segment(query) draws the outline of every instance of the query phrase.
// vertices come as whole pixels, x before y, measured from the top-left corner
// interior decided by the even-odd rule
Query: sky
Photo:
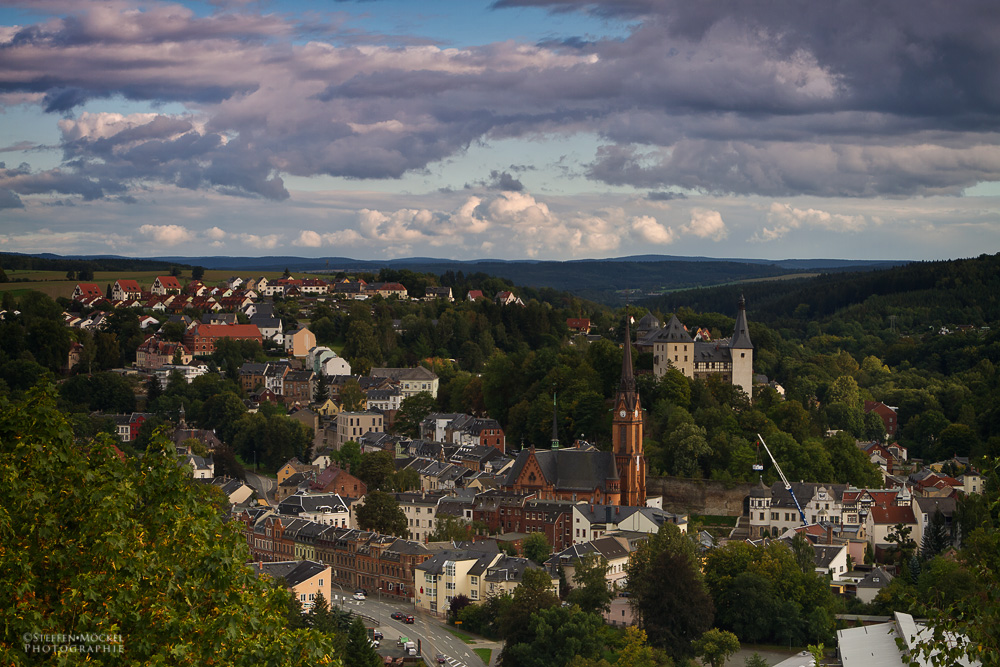
[[[323,0],[267,1],[0,0],[0,252],[204,257],[291,255],[306,257],[496,259],[577,259],[649,254],[738,258],[948,259],[1000,252],[1000,15],[995,0],[840,0],[596,0]]]

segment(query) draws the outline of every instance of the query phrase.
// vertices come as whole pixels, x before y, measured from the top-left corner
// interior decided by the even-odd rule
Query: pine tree
[[[344,655],[344,667],[381,667],[382,660],[370,642],[367,630],[361,618],[356,615],[349,629],[347,643]]]

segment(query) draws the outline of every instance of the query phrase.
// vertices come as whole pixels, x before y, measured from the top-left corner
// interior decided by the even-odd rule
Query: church
[[[754,348],[749,335],[744,300],[742,296],[738,303],[738,311],[732,337],[718,341],[704,340],[700,331],[698,337],[693,337],[674,314],[662,328],[651,314],[640,320],[640,331],[648,330],[637,345],[643,349],[651,349],[654,356],[654,374],[661,378],[670,367],[678,369],[687,377],[693,379],[706,379],[714,375],[722,377],[725,381],[741,388],[748,396],[752,398],[753,373],[752,366]]]
[[[612,451],[606,452],[584,447],[559,448],[557,439],[553,438],[553,448],[548,450],[537,449],[533,446],[520,452],[503,483],[503,489],[525,493],[537,493],[540,500],[564,500],[605,505],[646,506],[646,463],[643,453],[643,411],[633,372],[630,330],[626,323],[626,335],[620,383],[615,397],[612,427]]]

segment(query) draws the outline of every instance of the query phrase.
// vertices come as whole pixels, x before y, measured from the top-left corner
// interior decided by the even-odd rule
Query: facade
[[[898,423],[897,408],[883,404],[885,403],[874,401],[865,401],[864,408],[865,413],[875,412],[881,419],[885,427],[887,437],[891,439],[895,438],[898,428]]]
[[[216,325],[196,324],[186,331],[183,338],[185,346],[196,356],[206,356],[212,354],[215,350],[216,341],[224,338],[253,341],[262,345],[263,340],[258,328],[253,325]]]
[[[356,441],[362,436],[370,432],[380,433],[384,432],[384,418],[380,413],[372,412],[345,412],[337,414],[337,441],[335,445],[338,450],[345,443],[349,441]]]
[[[142,298],[142,291],[137,281],[129,279],[122,279],[115,282],[113,286],[111,295],[112,301],[119,302],[123,301],[136,300]]]
[[[438,376],[428,369],[422,366],[414,368],[373,368],[370,373],[371,378],[387,378],[399,383],[403,400],[418,393],[429,392],[436,399],[439,385]]]
[[[654,356],[654,373],[659,377],[663,376],[669,368],[676,368],[690,379],[706,379],[712,376],[718,376],[740,388],[752,398],[753,373],[752,368],[754,347],[750,339],[745,310],[745,300],[741,297],[738,303],[738,311],[733,333],[730,338],[718,341],[702,340],[703,336],[693,337],[674,314],[662,328],[651,330],[639,344],[641,348],[652,349]]]
[[[310,349],[316,347],[316,339],[314,334],[306,327],[301,327],[293,331],[286,332],[284,336],[284,346],[287,353],[296,358],[303,358],[307,356]]]
[[[75,301],[88,301],[105,297],[103,290],[95,283],[78,283],[75,288],[71,298]]]
[[[170,294],[180,294],[182,291],[182,287],[176,276],[158,276],[154,281],[150,289],[150,293],[155,295],[164,296]]]
[[[135,367],[148,370],[154,370],[169,364],[174,364],[175,356],[179,355],[179,362],[183,365],[189,364],[193,360],[193,356],[190,350],[180,343],[160,340],[155,336],[149,336],[137,349]]]

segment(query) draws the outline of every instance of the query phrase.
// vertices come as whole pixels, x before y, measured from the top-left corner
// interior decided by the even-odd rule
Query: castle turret
[[[754,347],[750,338],[745,309],[745,298],[741,295],[738,304],[738,311],[733,334],[729,347],[732,359],[732,381],[734,385],[741,387],[748,397],[752,397],[753,371],[753,353]]]

